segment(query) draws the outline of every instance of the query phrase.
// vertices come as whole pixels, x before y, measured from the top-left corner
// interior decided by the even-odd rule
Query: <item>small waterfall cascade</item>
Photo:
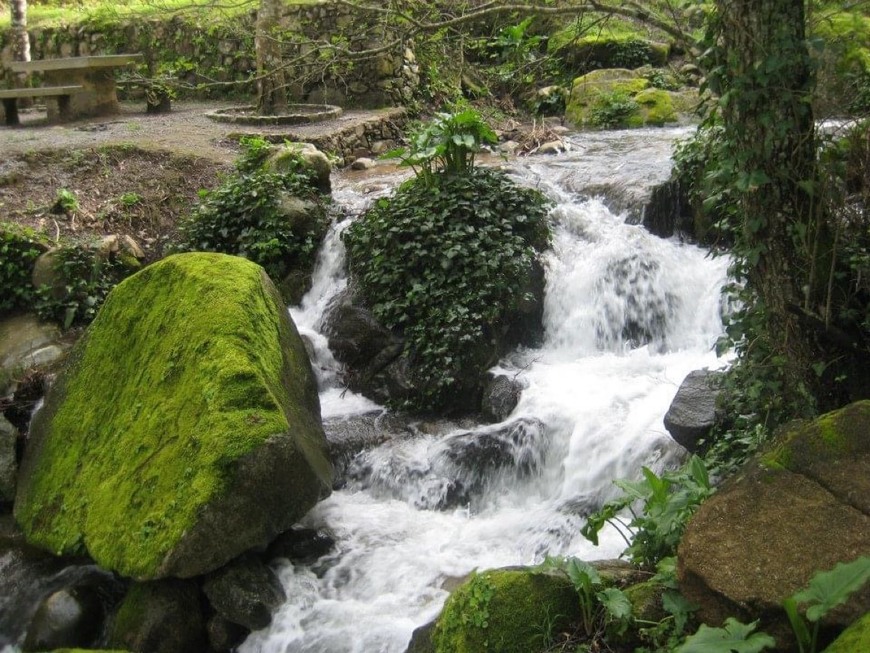
[[[683,377],[694,369],[719,366],[712,347],[722,329],[720,299],[728,261],[709,257],[700,248],[656,237],[630,222],[631,211],[653,184],[666,180],[673,141],[688,134],[685,128],[573,135],[568,153],[554,157],[531,157],[511,163],[511,173],[519,182],[538,187],[554,200],[552,249],[546,253],[545,339],[540,348],[519,350],[501,361],[496,371],[516,378],[524,388],[518,406],[502,424],[403,433],[357,455],[348,466],[345,485],[310,511],[302,525],[327,531],[337,540],[333,551],[310,565],[274,561],[289,600],[277,612],[270,627],[251,634],[239,650],[245,653],[403,653],[414,629],[437,617],[452,581],[476,569],[539,563],[546,555],[572,555],[591,560],[618,556],[625,544],[614,531],[605,529],[596,548],[578,533],[587,514],[615,496],[614,479],[637,477],[644,464],[658,471],[678,463],[683,453],[665,431],[661,420]],[[384,409],[340,387],[335,363],[318,328],[326,304],[345,287],[340,235],[351,219],[337,224],[323,248],[312,290],[292,315],[314,350],[325,420],[340,420]],[[336,199],[354,213],[397,181],[393,178],[344,179]]]

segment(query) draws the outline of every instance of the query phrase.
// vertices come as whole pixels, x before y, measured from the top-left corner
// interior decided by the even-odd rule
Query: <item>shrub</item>
[[[639,105],[627,92],[617,91],[609,94],[602,94],[596,101],[590,115],[590,120],[593,125],[604,128],[616,128],[624,125],[630,115],[639,110]]]
[[[282,162],[289,171],[275,172],[268,169],[265,161],[271,150],[270,144],[260,138],[243,141],[243,151],[235,170],[218,189],[201,192],[201,202],[179,228],[181,238],[174,250],[216,252],[241,256],[261,265],[277,283],[291,270],[312,265],[317,247],[325,231],[327,224],[323,201],[315,189],[313,173],[308,170],[300,158],[285,158]],[[305,209],[311,211],[303,218],[289,215],[283,203],[289,196],[309,201]]]
[[[34,290],[31,284],[31,275],[35,261],[46,248],[42,238],[33,230],[11,223],[2,222],[0,226],[0,313],[18,308],[28,307],[33,300]]]
[[[477,359],[480,340],[490,338],[492,332],[521,299],[519,289],[531,268],[536,248],[542,248],[547,240],[545,199],[539,192],[514,185],[502,172],[478,168],[464,174],[429,174],[409,180],[388,199],[382,199],[344,233],[351,269],[360,282],[361,291],[378,319],[386,326],[404,334],[422,395],[411,402],[411,407],[430,410],[447,404],[462,375],[487,363]]]

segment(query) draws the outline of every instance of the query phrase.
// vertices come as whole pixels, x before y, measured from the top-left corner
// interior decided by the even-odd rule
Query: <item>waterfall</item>
[[[720,295],[728,261],[711,258],[695,247],[657,238],[635,224],[641,199],[669,174],[669,156],[674,139],[686,134],[685,128],[572,136],[568,154],[552,157],[532,157],[512,163],[511,172],[519,182],[537,186],[553,199],[553,247],[546,255],[545,339],[541,348],[519,350],[501,361],[496,371],[515,377],[524,387],[518,406],[503,424],[403,433],[356,456],[348,467],[346,486],[318,504],[304,519],[303,526],[326,530],[337,540],[333,551],[309,566],[274,561],[288,598],[269,628],[253,633],[239,649],[244,653],[402,653],[414,629],[438,615],[451,583],[474,569],[538,563],[548,554],[598,559],[618,556],[625,544],[615,531],[604,529],[599,547],[593,547],[578,534],[586,515],[616,495],[612,480],[637,476],[644,465],[660,470],[678,463],[683,453],[663,429],[662,418],[682,379],[691,369],[719,366],[712,347],[721,330]],[[324,306],[343,286],[340,233],[348,221],[339,224],[326,242],[311,293],[291,312],[315,351],[325,416],[333,418],[382,408],[337,386],[336,365],[317,330]],[[338,200],[358,211],[372,186],[382,193],[388,182],[367,178],[363,186],[343,179]]]

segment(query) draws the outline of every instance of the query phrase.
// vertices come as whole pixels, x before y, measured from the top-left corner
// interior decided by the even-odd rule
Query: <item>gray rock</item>
[[[234,650],[243,641],[250,631],[242,626],[229,621],[220,615],[216,614],[209,619],[206,625],[206,629],[208,640],[211,650],[217,653],[229,653]]]
[[[272,570],[254,557],[245,557],[234,561],[209,575],[203,585],[203,590],[216,612],[229,621],[240,625],[250,630],[258,630],[266,627],[271,623],[272,613],[287,599],[283,588]]]
[[[17,470],[16,453],[16,443],[18,435],[17,429],[0,413],[0,504],[14,502]]]
[[[555,141],[551,141],[544,143],[538,147],[534,152],[538,154],[551,155],[557,154],[565,150],[564,144],[560,139]]]
[[[366,157],[361,157],[354,160],[350,167],[354,170],[367,170],[375,167],[376,163],[373,159]]]
[[[335,545],[335,541],[328,533],[311,529],[299,528],[294,528],[279,536],[269,547],[267,554],[267,558],[284,558],[294,561],[313,561],[330,552]]]
[[[19,372],[24,371],[34,366],[33,357],[35,352],[51,345],[58,345],[61,335],[58,328],[54,325],[41,322],[35,316],[24,314],[0,320],[0,368],[10,371]]]
[[[204,650],[206,638],[205,625],[200,605],[200,595],[196,582],[174,579],[145,583],[133,583],[117,612],[109,639],[109,647],[144,653],[186,653]]]
[[[504,375],[496,375],[491,377],[484,387],[481,407],[483,415],[495,422],[504,421],[511,413],[518,403],[523,388],[522,383],[515,378]]]
[[[30,624],[24,644],[24,650],[47,650],[70,647],[85,647],[93,644],[100,631],[104,615],[101,603],[95,591],[90,588],[73,588],[59,590],[46,597],[39,607]]]
[[[721,378],[721,372],[705,370],[696,370],[687,375],[680,386],[664,418],[664,425],[675,441],[694,454],[701,448],[699,442],[708,436],[717,419],[716,401],[721,391],[717,386],[717,379]]]

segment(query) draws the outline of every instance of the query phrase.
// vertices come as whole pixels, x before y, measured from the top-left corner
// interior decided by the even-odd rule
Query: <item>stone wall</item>
[[[145,54],[145,61],[136,72],[148,77],[163,77],[183,83],[177,91],[180,96],[203,98],[249,96],[255,92],[256,58],[254,48],[254,12],[229,19],[210,17],[198,22],[182,15],[162,20],[111,21],[103,19],[50,28],[30,29],[32,59],[138,52]],[[328,1],[313,4],[287,5],[282,25],[285,31],[286,60],[296,62],[289,70],[291,102],[336,104],[346,107],[374,107],[398,105],[411,100],[419,84],[419,73],[412,48],[405,46],[370,59],[355,61],[349,58],[331,60],[318,42],[339,41],[343,47],[356,51],[381,45],[389,38],[389,30],[378,24],[379,16],[363,15],[348,7]],[[8,29],[0,34],[0,63],[12,59]]]

